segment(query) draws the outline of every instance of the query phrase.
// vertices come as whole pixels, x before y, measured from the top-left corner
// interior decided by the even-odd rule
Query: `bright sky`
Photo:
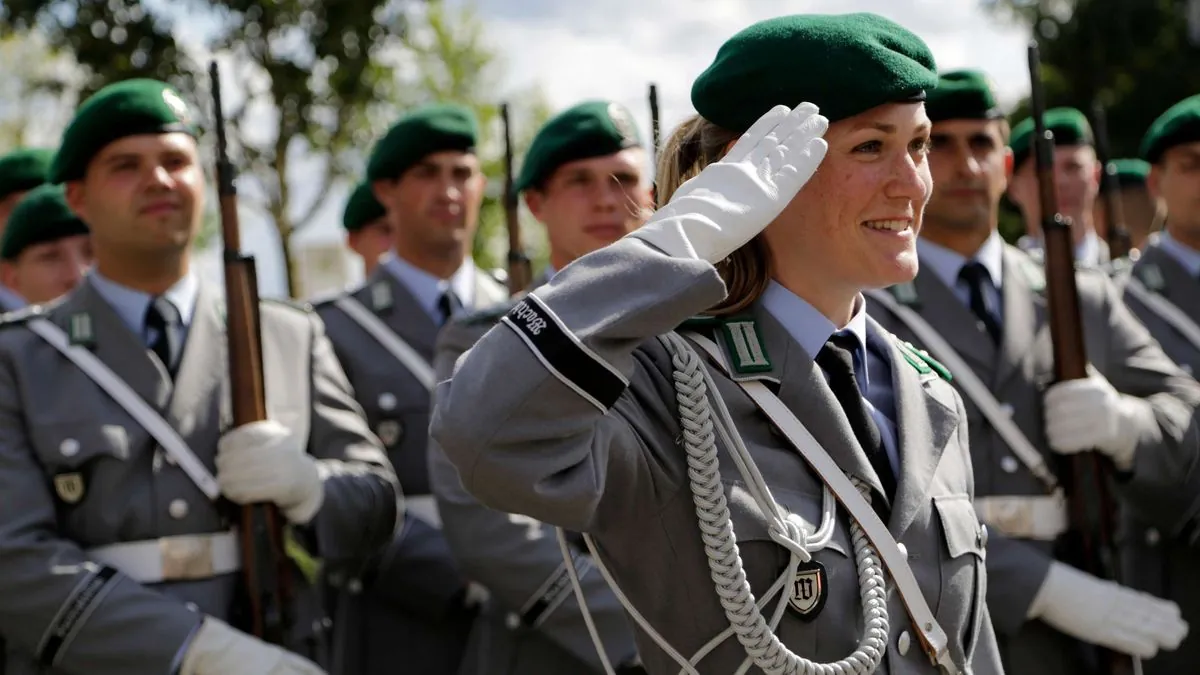
[[[620,101],[632,111],[648,138],[649,118],[646,89],[651,81],[658,87],[664,132],[693,111],[689,99],[690,82],[710,63],[720,45],[734,33],[756,21],[788,13],[872,11],[887,16],[921,36],[929,44],[941,69],[979,67],[993,78],[1003,103],[1009,106],[1023,96],[1028,87],[1025,54],[1027,34],[1022,27],[1002,22],[981,9],[982,0],[541,0],[445,0],[454,6],[471,1],[486,22],[488,38],[504,60],[503,91],[539,83],[556,110],[587,98],[605,98]],[[246,244],[259,256],[263,295],[283,295],[282,266],[275,251],[272,232],[247,232]],[[301,241],[339,241],[343,192],[336,194]],[[796,76],[804,77],[804,63],[797,63]]]

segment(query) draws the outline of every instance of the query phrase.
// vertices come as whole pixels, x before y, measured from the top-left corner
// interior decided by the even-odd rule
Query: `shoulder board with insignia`
[[[918,348],[906,341],[899,341],[900,349],[906,359],[919,373],[926,374],[932,372],[948,382],[952,381],[953,377],[948,369],[924,350]]]
[[[21,323],[35,317],[45,316],[48,308],[42,305],[29,305],[12,311],[0,313],[0,324],[7,325]]]

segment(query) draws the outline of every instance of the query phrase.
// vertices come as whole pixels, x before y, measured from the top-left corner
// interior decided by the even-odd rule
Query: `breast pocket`
[[[933,497],[942,527],[946,547],[947,557],[942,566],[942,586],[938,614],[964,627],[964,652],[970,656],[978,636],[986,602],[986,583],[985,566],[987,529],[979,520],[967,494],[954,494]]]
[[[127,429],[123,425],[81,421],[77,422],[56,422],[31,425],[31,434],[34,448],[51,482],[51,487],[61,506],[68,508],[78,506],[94,494],[93,486],[103,490],[117,489],[128,480],[130,468],[131,445]],[[103,502],[102,495],[96,501]]]

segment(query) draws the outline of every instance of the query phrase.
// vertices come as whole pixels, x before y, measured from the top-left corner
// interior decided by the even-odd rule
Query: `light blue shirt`
[[[108,279],[93,269],[89,274],[90,280],[94,288],[113,309],[124,324],[136,335],[140,336],[148,346],[157,337],[145,328],[145,316],[148,308],[153,299],[151,295],[116,283]],[[162,294],[179,312],[182,324],[181,341],[185,339],[194,314],[199,288],[199,280],[194,272],[190,272]]]
[[[0,283],[0,311],[8,312],[17,310],[25,307],[28,303],[17,292],[6,286]]]
[[[447,289],[452,290],[464,309],[474,308],[475,282],[475,267],[472,259],[468,257],[454,274],[448,279],[441,279],[416,267],[393,252],[385,256],[381,264],[390,273],[407,289],[412,293],[421,307],[437,325],[441,325],[447,318],[437,306]]]
[[[1161,231],[1157,237],[1157,246],[1179,263],[1194,280],[1200,278],[1200,252],[1176,240],[1166,231]]]
[[[848,333],[855,338],[854,362],[855,374],[867,408],[880,431],[883,444],[894,474],[898,476],[900,467],[895,414],[895,399],[892,384],[889,355],[878,353],[877,349],[868,347],[866,302],[860,295],[857,300],[855,311],[848,325],[841,329],[808,303],[776,282],[771,281],[761,300],[764,308],[779,321],[788,333],[814,360],[831,336],[837,333]]]
[[[964,305],[969,307],[970,301],[969,285],[959,277],[962,268],[970,261],[978,261],[987,273],[991,283],[984,286],[984,300],[988,311],[998,325],[1003,326],[1002,290],[1003,278],[1003,241],[998,232],[994,231],[971,259],[967,259],[958,253],[922,238],[918,240],[919,266],[930,271],[944,283]]]

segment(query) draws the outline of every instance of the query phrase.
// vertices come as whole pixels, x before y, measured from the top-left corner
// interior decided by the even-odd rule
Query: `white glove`
[[[1047,439],[1051,448],[1061,454],[1072,454],[1095,449],[1108,455],[1119,469],[1126,470],[1132,467],[1137,446],[1142,430],[1156,424],[1152,407],[1144,400],[1119,394],[1101,374],[1092,371],[1087,379],[1065,381],[1052,385],[1044,395],[1044,409]]]
[[[1188,633],[1188,625],[1181,617],[1179,608],[1175,603],[1092,576],[1067,565],[1055,562],[1031,605],[1028,618],[1039,618],[1060,631],[1083,641],[1149,660],[1160,650],[1170,651],[1177,648]]]
[[[206,617],[193,638],[184,656],[179,675],[326,675],[326,672],[308,660],[241,632],[212,617]]]
[[[219,439],[216,461],[217,480],[223,494],[236,503],[274,502],[281,510],[291,523],[305,524],[314,517],[323,502],[324,492],[323,483],[315,459],[308,455],[301,440],[278,422],[268,420],[247,424],[230,430]]]
[[[814,173],[827,151],[827,143],[821,138],[828,126],[828,120],[818,114],[818,107],[803,102],[792,111],[781,105],[766,113],[741,137],[721,160],[709,165],[677,189],[669,203],[652,216],[646,224],[629,235],[643,239],[673,257],[700,259],[716,264],[751,240],[776,218]]]

